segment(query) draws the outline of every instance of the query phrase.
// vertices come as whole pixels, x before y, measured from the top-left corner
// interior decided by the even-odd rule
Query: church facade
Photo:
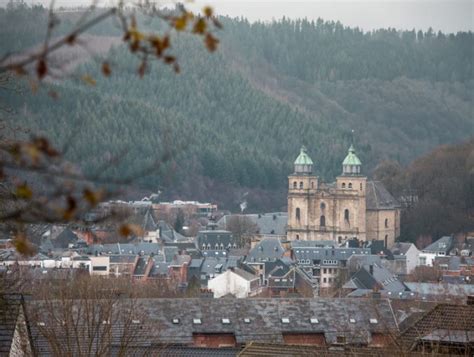
[[[362,241],[383,240],[387,247],[391,247],[400,233],[400,205],[379,181],[368,181],[361,171],[362,164],[355,151],[352,144],[342,164],[342,174],[337,177],[335,183],[323,183],[314,172],[314,164],[303,146],[294,164],[294,173],[289,176],[288,197],[288,217],[287,236],[289,240],[332,240],[342,244],[349,239],[356,238]]]

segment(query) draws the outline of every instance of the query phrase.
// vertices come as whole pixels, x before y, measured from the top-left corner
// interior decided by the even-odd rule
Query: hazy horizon
[[[394,28],[402,30],[420,29],[426,31],[430,26],[436,31],[440,30],[447,33],[474,30],[474,14],[473,3],[469,0],[379,0],[375,1],[359,0],[309,0],[292,2],[283,0],[272,1],[266,0],[253,1],[247,0],[199,0],[186,5],[195,10],[198,10],[207,4],[213,6],[217,14],[235,17],[243,17],[252,22],[277,20],[284,17],[292,19],[305,18],[312,20],[319,18],[330,21],[340,21],[344,26],[358,27],[366,31],[381,28]],[[63,7],[84,6],[92,2],[84,0],[56,0],[56,7],[65,6]],[[40,3],[46,6],[51,2],[45,0],[26,0],[26,4],[36,4]],[[100,5],[111,4],[111,1],[99,1]],[[9,0],[0,0],[0,5],[4,6]]]

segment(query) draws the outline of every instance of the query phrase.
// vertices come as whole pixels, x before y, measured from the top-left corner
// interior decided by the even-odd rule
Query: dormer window
[[[178,318],[173,318],[172,321],[173,324],[179,324],[180,323],[180,319]]]
[[[244,323],[248,324],[252,323],[251,322],[250,318],[244,318],[243,322],[244,320]]]

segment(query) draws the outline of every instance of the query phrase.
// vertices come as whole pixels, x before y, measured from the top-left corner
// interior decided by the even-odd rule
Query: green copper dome
[[[361,161],[360,160],[355,153],[355,149],[354,149],[353,145],[351,145],[348,151],[348,153],[342,164],[343,165],[351,165],[358,166],[362,165]]]
[[[294,163],[294,167],[296,175],[297,174],[303,174],[308,175],[312,173],[313,167],[313,162],[309,156],[306,151],[306,149],[303,145],[302,147],[299,155],[296,159]]]
[[[313,162],[307,153],[306,148],[305,146],[302,146],[299,156],[296,159],[294,163],[296,165],[313,165]]]

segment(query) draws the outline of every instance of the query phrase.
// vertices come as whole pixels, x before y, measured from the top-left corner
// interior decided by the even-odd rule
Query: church
[[[340,244],[355,237],[361,241],[383,240],[386,247],[391,247],[400,233],[400,206],[396,199],[388,192],[381,182],[369,181],[362,173],[362,164],[352,144],[345,159],[342,163],[342,173],[336,179],[335,183],[326,183],[321,181],[314,171],[314,164],[303,146],[294,164],[294,173],[289,176],[288,197],[288,215],[287,238],[291,240],[332,240]]]

